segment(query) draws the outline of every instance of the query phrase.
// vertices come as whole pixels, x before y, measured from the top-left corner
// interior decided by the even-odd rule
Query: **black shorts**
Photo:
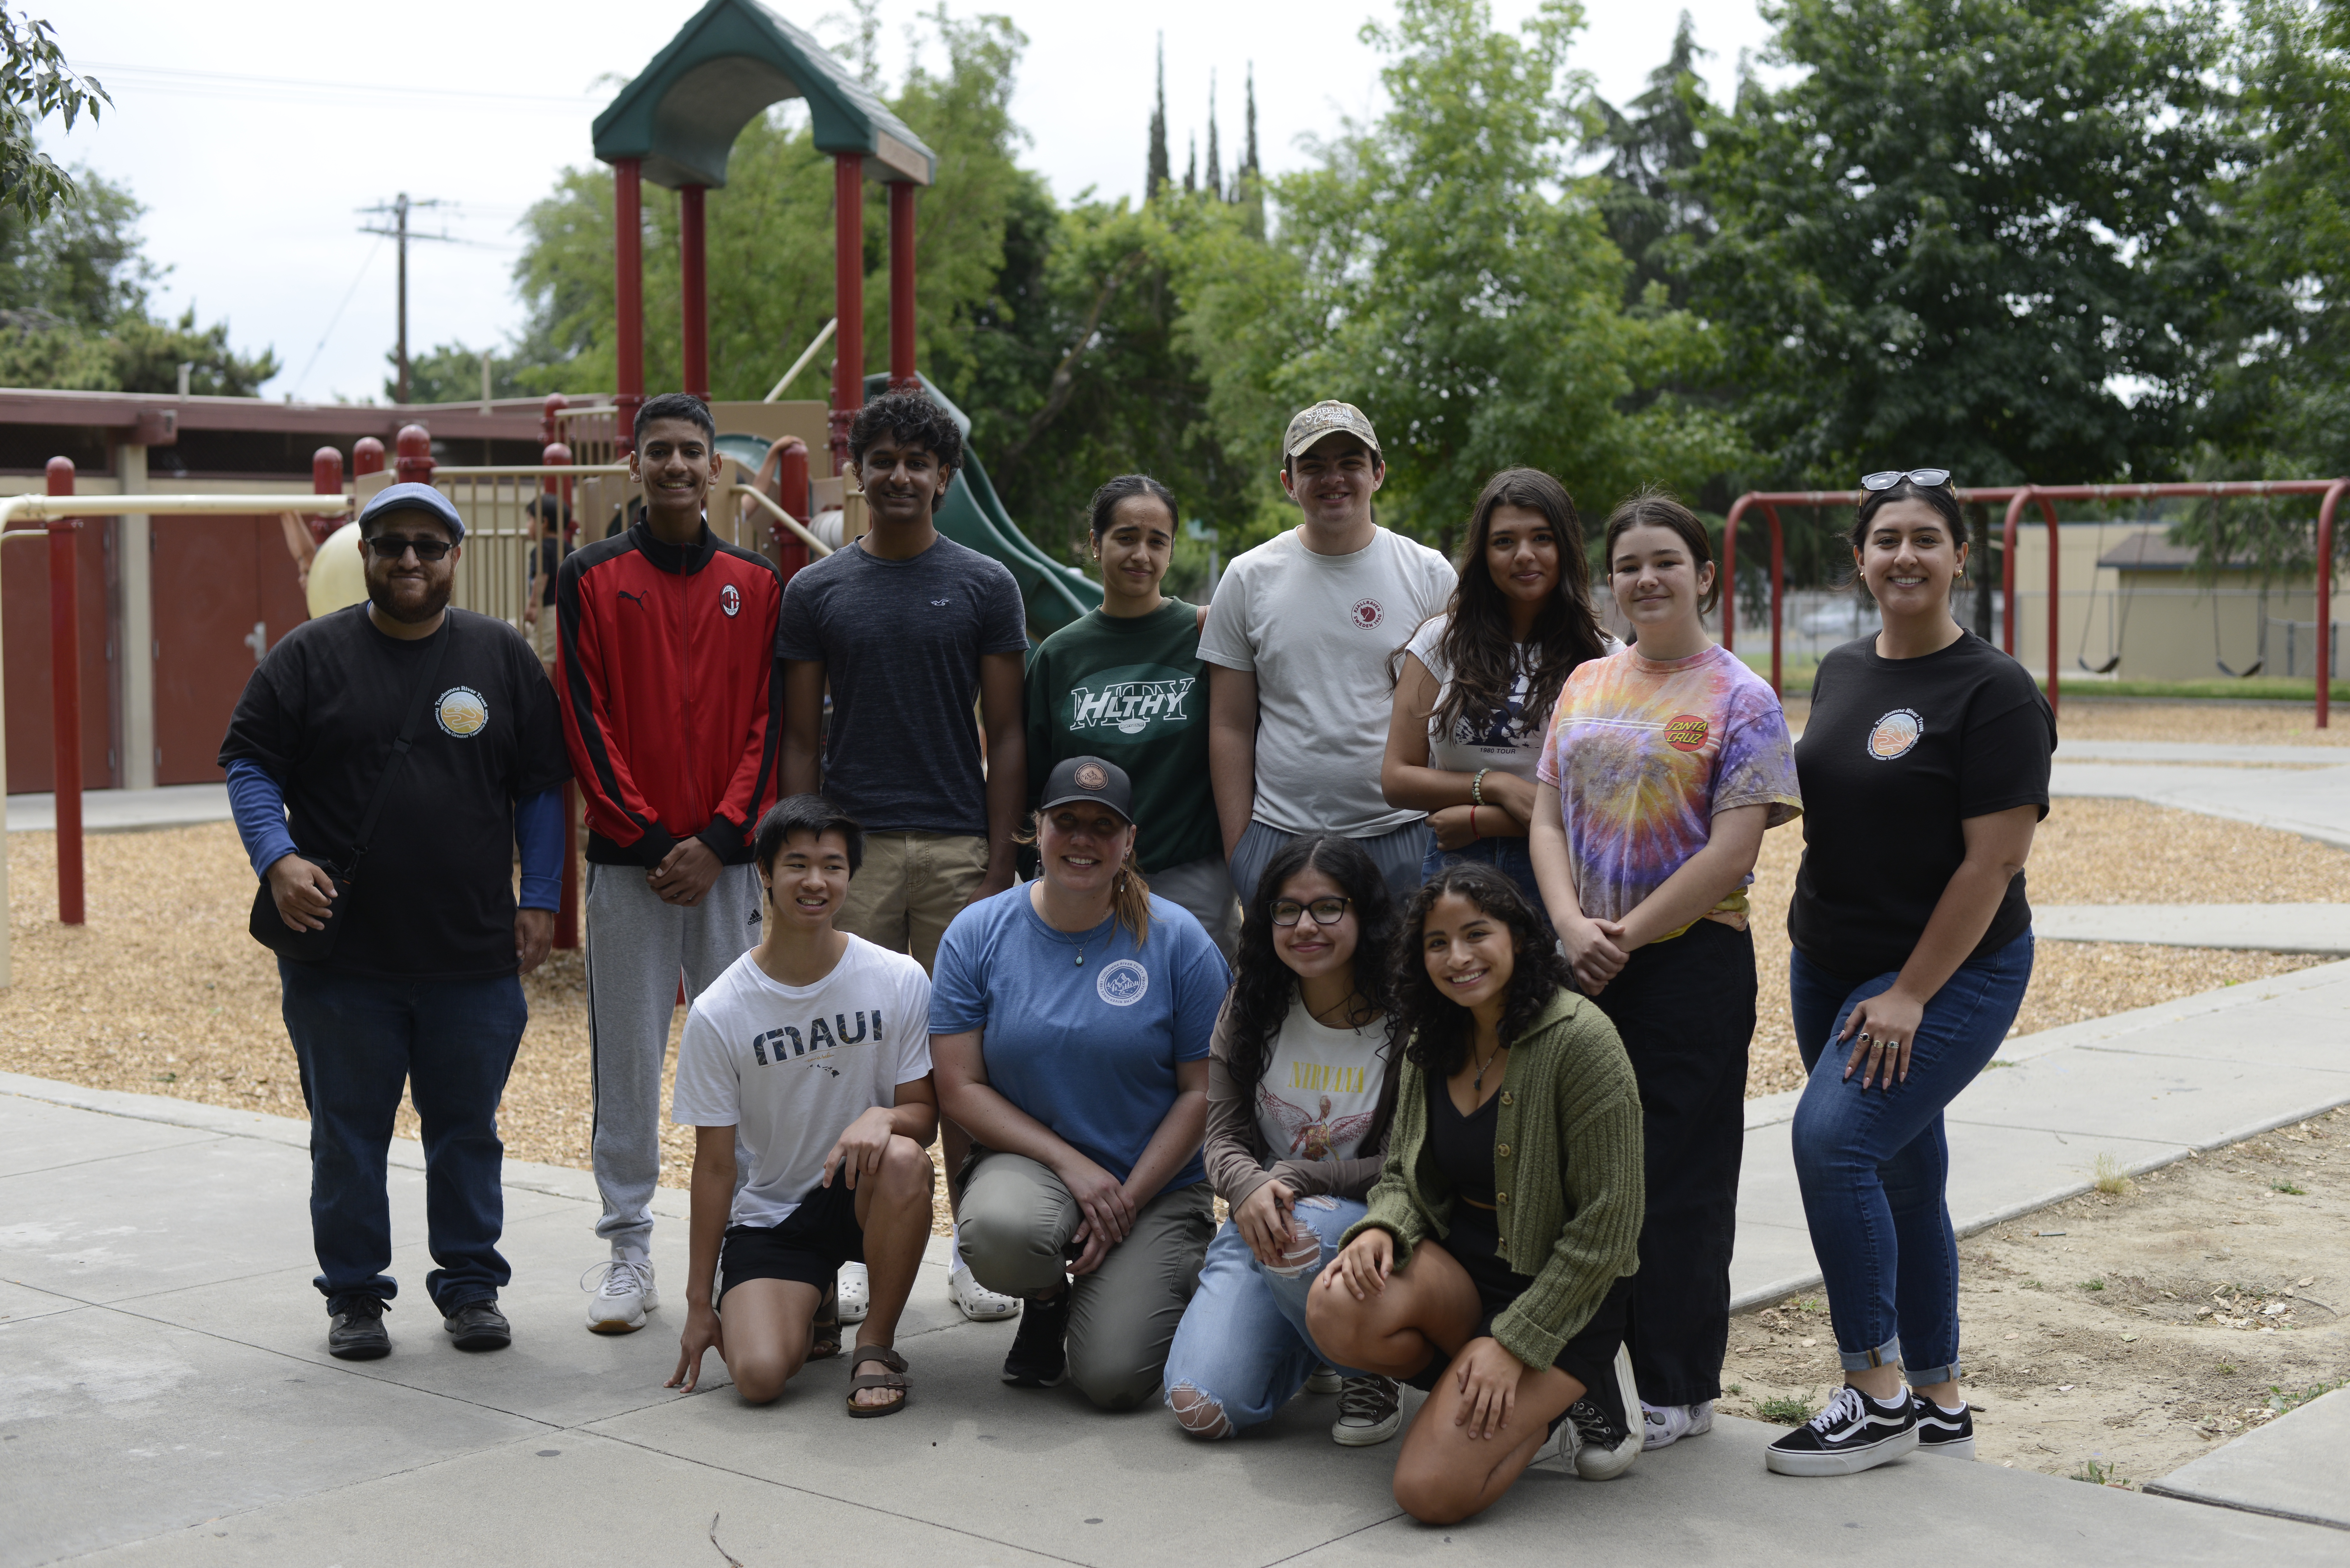
[[[856,1194],[837,1176],[830,1187],[819,1185],[779,1224],[770,1227],[735,1225],[724,1231],[720,1263],[720,1299],[735,1285],[748,1280],[780,1279],[806,1283],[823,1293],[831,1291],[838,1269],[843,1263],[864,1262],[862,1232],[855,1213]]]
[[[1494,1319],[1534,1282],[1530,1277],[1516,1273],[1499,1254],[1497,1226],[1490,1215],[1474,1211],[1456,1199],[1454,1226],[1442,1241],[1431,1237],[1421,1244],[1442,1246],[1467,1272],[1480,1296],[1481,1316],[1470,1337],[1491,1337]],[[1615,1371],[1616,1353],[1625,1337],[1628,1322],[1632,1275],[1617,1278],[1582,1329],[1561,1345],[1553,1366],[1583,1383],[1596,1404],[1620,1417],[1638,1414],[1621,1411]],[[1430,1392],[1451,1360],[1439,1352],[1419,1374],[1405,1381]]]

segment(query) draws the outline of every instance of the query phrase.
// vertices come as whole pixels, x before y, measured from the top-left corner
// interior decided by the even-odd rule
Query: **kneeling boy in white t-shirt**
[[[834,1282],[843,1263],[867,1264],[871,1296],[852,1359],[848,1415],[877,1417],[904,1407],[907,1363],[889,1347],[930,1236],[933,1168],[925,1151],[938,1127],[929,1048],[930,982],[917,961],[833,928],[863,852],[862,829],[820,796],[801,794],[772,806],[756,827],[754,853],[763,888],[763,938],[693,1002],[681,1044],[671,1116],[698,1129],[692,1179],[688,1314],[672,1387],[695,1388],[704,1352],[717,1349],[743,1397],[754,1404],[775,1400],[807,1359],[837,1354]]]

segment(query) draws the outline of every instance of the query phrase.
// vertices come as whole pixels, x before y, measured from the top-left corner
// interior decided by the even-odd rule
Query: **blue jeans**
[[[1927,1004],[1913,1046],[1908,1080],[1864,1091],[1858,1075],[1843,1077],[1851,1043],[1832,1044],[1856,1003],[1891,989],[1898,974],[1888,971],[1856,986],[1795,951],[1791,961],[1791,1001],[1798,1047],[1809,1075],[1793,1121],[1794,1158],[1814,1250],[1821,1266],[1843,1368],[1848,1371],[1904,1362],[1911,1385],[1931,1385],[1959,1376],[1958,1253],[1946,1200],[1949,1158],[1942,1111],[1978,1075],[2007,1035],[2029,983],[2035,946],[2029,929],[2002,949],[1961,966]]]
[[[1188,1386],[1221,1406],[1233,1430],[1264,1422],[1301,1389],[1307,1377],[1325,1361],[1305,1326],[1307,1292],[1338,1249],[1340,1236],[1367,1211],[1361,1201],[1332,1197],[1308,1197],[1296,1200],[1295,1220],[1320,1238],[1323,1255],[1292,1280],[1268,1271],[1258,1262],[1232,1220],[1226,1220],[1208,1247],[1197,1288],[1181,1318],[1167,1360],[1162,1380],[1171,1407],[1171,1392]]]
[[[392,1249],[386,1179],[388,1151],[404,1082],[419,1114],[425,1155],[428,1246],[436,1265],[424,1281],[429,1297],[444,1315],[472,1303],[494,1300],[511,1272],[496,1247],[503,1227],[502,1146],[495,1116],[527,1015],[518,977],[444,981],[359,975],[280,959],[284,1016],[297,1058],[305,1100],[311,1115],[313,1244],[322,1272],[314,1279],[330,1314],[345,1310],[352,1297],[394,1298],[398,1282],[387,1273]]]
[[[1547,922],[1547,913],[1531,860],[1529,838],[1519,836],[1479,838],[1456,850],[1444,850],[1436,845],[1432,833],[1420,875],[1423,884],[1449,865],[1466,863],[1488,864],[1510,877],[1523,892],[1532,906]]]

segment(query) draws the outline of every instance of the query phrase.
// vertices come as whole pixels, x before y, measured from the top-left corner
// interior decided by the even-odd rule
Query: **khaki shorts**
[[[558,644],[557,612],[554,605],[542,605],[536,623],[525,623],[523,629],[536,654],[543,664],[552,664],[556,659]]]
[[[861,864],[851,880],[837,928],[893,950],[911,954],[930,973],[944,930],[985,877],[989,841],[983,836],[894,830],[867,833]]]

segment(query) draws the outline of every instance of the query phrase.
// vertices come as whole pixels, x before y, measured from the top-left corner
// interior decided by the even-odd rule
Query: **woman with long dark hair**
[[[1792,1012],[1808,1078],[1792,1126],[1794,1161],[1814,1249],[1820,1262],[1846,1385],[1819,1415],[1765,1450],[1770,1470],[1804,1477],[1852,1473],[1912,1450],[1971,1459],[1972,1417],[1959,1386],[1958,1257],[1946,1200],[1949,1158],[1942,1110],[1992,1056],[2014,1020],[2032,972],[2033,942],[2023,871],[2037,823],[2046,815],[2055,724],[2049,703],[2020,664],[1957,624],[1949,603],[1968,560],[1964,522],[1946,470],[1869,473],[1848,539],[1858,577],[1878,606],[1881,630],[1829,651],[1818,668],[1805,733],[1794,752],[1806,804],[1805,849],[1790,912]]]
[[[1161,593],[1178,524],[1178,505],[1166,486],[1149,475],[1129,472],[1099,486],[1088,504],[1089,547],[1103,580],[1101,605],[1043,639],[1027,663],[1027,776],[1041,781],[1061,760],[1086,753],[1118,763],[1134,782],[1137,815],[1150,826],[1138,846],[1138,857],[1156,893],[1188,909],[1230,961],[1239,911],[1225,861],[1208,767],[1205,667],[1197,651],[1203,609]]]
[[[1268,862],[1243,926],[1236,976],[1211,1039],[1205,1160],[1210,1182],[1232,1210],[1211,1244],[1167,1362],[1167,1402],[1187,1433],[1215,1439],[1266,1420],[1314,1377],[1323,1360],[1305,1328],[1306,1294],[1347,1229],[1366,1213],[1363,1199],[1379,1174],[1399,1080],[1386,1036],[1394,911],[1378,866],[1355,840],[1319,835],[1285,843]],[[1348,1373],[1342,1379],[1335,1440],[1363,1447],[1390,1438],[1399,1428],[1399,1386],[1380,1375]]]
[[[1642,1089],[1648,1199],[1628,1334],[1649,1449],[1710,1431],[1726,1344],[1749,1049],[1755,1024],[1757,980],[1745,891],[1766,828],[1793,819],[1801,807],[1783,709],[1769,685],[1708,637],[1702,619],[1719,591],[1709,540],[1700,521],[1673,497],[1652,490],[1626,500],[1608,518],[1603,558],[1615,600],[1638,640],[1628,649],[1576,669],[1561,695],[1543,757],[1532,850],[1550,915],[1581,988],[1616,1024]]]
[[[1456,588],[1447,610],[1420,626],[1400,654],[1380,785],[1389,805],[1427,811],[1434,842],[1422,869],[1429,876],[1446,865],[1471,861],[1492,864],[1511,877],[1538,910],[1543,903],[1527,849],[1540,756],[1550,714],[1572,670],[1615,649],[1593,611],[1583,533],[1574,502],[1556,478],[1522,467],[1497,473],[1487,483],[1472,511]]]
[[[1367,1210],[1308,1299],[1309,1332],[1338,1363],[1404,1378],[1430,1391],[1400,1451],[1392,1488],[1399,1505],[1423,1522],[1455,1522],[1495,1502],[1565,1423],[1572,1426],[1576,1472],[1589,1480],[1619,1476],[1641,1451],[1638,1397],[1622,1340],[1643,1208],[1640,1103],[1630,1065],[1607,1017],[1575,992],[1539,912],[1491,866],[1446,867],[1417,893],[1399,925],[1391,1036],[1404,1043],[1405,1064],[1386,1163]]]

